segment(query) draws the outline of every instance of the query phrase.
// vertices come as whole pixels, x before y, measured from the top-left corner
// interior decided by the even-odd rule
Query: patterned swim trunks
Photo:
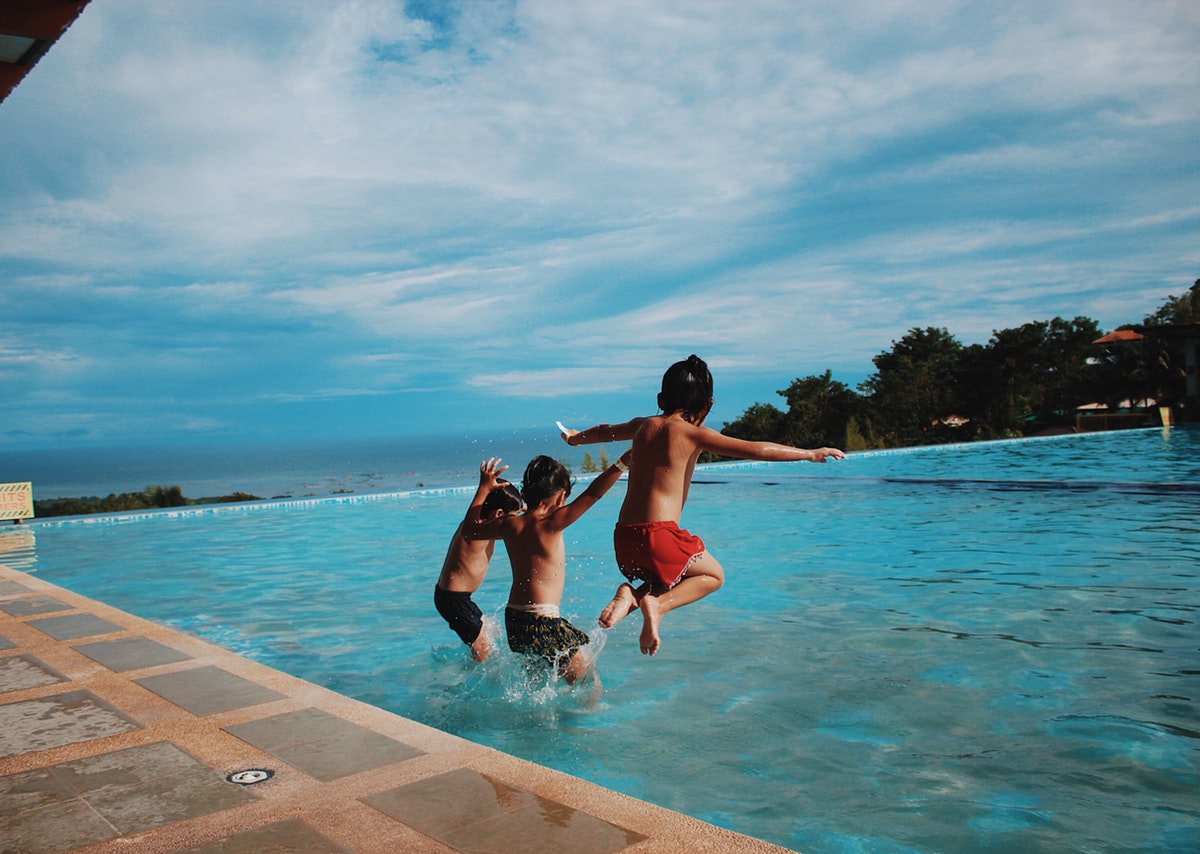
[[[589,637],[560,616],[545,616],[507,606],[505,614],[506,631],[509,646],[514,652],[541,657],[550,663],[564,667],[569,661],[575,650],[589,642]]]

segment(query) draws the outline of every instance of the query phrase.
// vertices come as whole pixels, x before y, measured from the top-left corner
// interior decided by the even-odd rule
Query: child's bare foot
[[[660,638],[658,630],[661,619],[661,614],[658,601],[653,595],[646,595],[642,599],[640,604],[643,612],[644,625],[640,637],[641,653],[653,656],[658,650],[660,646]]]
[[[631,585],[627,583],[621,583],[609,604],[604,608],[598,620],[600,627],[605,628],[612,628],[634,610],[638,608],[638,602]]]
[[[480,631],[476,639],[470,646],[472,657],[476,662],[483,662],[487,660],[492,649],[491,637],[493,633],[493,627],[491,622],[488,618],[484,618]]]

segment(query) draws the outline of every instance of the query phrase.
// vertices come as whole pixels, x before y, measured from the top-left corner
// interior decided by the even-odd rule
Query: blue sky
[[[630,0],[591,2],[285,2],[273,0],[96,0],[0,109],[0,449],[125,441],[193,441],[488,432],[619,419],[650,412],[663,368],[694,351],[708,360],[716,378],[715,427],[776,396],[794,378],[826,371],[854,386],[872,372],[871,358],[914,327],[944,326],[964,343],[985,343],[993,331],[1056,316],[1094,318],[1105,330],[1140,319],[1200,277],[1200,5],[1193,2],[896,2]]]

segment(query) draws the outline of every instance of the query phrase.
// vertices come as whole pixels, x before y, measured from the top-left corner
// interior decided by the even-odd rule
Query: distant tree
[[[986,345],[973,344],[963,348],[959,355],[956,375],[955,414],[968,420],[955,429],[955,439],[960,441],[1009,437],[1020,434],[1012,429],[1010,414],[1011,407],[1001,404],[997,389],[1000,385],[999,375],[993,363],[993,354]]]
[[[1197,279],[1188,292],[1180,296],[1170,295],[1163,304],[1151,315],[1145,318],[1144,325],[1186,324],[1200,321],[1200,279]]]
[[[146,509],[147,506],[144,493],[130,493],[110,494],[99,503],[100,512],[119,512]]]
[[[1046,325],[1046,336],[1041,354],[1043,374],[1042,405],[1049,415],[1061,412],[1067,420],[1073,421],[1074,411],[1078,406],[1095,400],[1101,388],[1092,365],[1095,354],[1095,340],[1103,334],[1095,320],[1078,316],[1069,321],[1057,316]]]
[[[722,430],[725,434],[752,441],[769,441],[801,447],[833,446],[852,449],[867,447],[871,444],[863,433],[862,423],[870,424],[865,417],[865,402],[857,393],[842,383],[832,379],[828,369],[824,374],[794,379],[788,388],[776,392],[787,400],[788,408],[786,412],[769,404],[755,403],[736,420],[725,424]]]
[[[841,382],[832,379],[830,370],[826,370],[823,374],[794,380],[788,388],[779,392],[788,403],[784,441],[791,445],[807,448],[827,446],[845,447],[849,422],[864,413],[865,405],[860,395]]]
[[[179,486],[148,486],[143,492],[111,494],[103,498],[94,497],[44,499],[35,501],[35,512],[38,517],[45,517],[120,512],[204,504],[257,501],[261,499],[257,496],[239,491],[225,496],[196,499],[187,499]]]
[[[781,442],[786,430],[786,414],[771,404],[754,403],[738,419],[724,424],[721,433],[750,441],[772,441]]]
[[[1186,359],[1183,348],[1176,340],[1151,334],[1141,344],[1140,348],[1126,348],[1124,355],[1145,373],[1147,385],[1146,395],[1168,404],[1182,400],[1186,395]],[[1185,324],[1200,322],[1200,280],[1198,278],[1186,294],[1179,296],[1171,295],[1153,314],[1146,317],[1143,324],[1148,327]]]
[[[258,501],[262,499],[258,496],[240,491],[236,491],[227,495],[218,497],[217,501],[221,503],[236,503]]]
[[[594,459],[589,451],[585,453],[581,465],[581,471],[587,473],[601,472],[606,470],[612,465],[605,449],[602,445],[598,452],[598,459]]]
[[[1049,321],[1031,322],[1016,328],[996,331],[988,345],[981,370],[972,379],[977,382],[987,382],[991,387],[991,399],[984,416],[992,423],[1002,427],[1018,427],[1022,424],[1061,424],[1073,422],[1076,406],[1095,400],[1102,392],[1101,378],[1094,365],[1096,349],[1093,343],[1102,334],[1095,321],[1081,316],[1069,321],[1056,317]]]
[[[864,425],[860,425],[857,418],[851,417],[848,421],[846,427],[846,436],[845,443],[840,448],[846,452],[865,450],[882,447],[882,444],[873,434],[869,420]]]
[[[144,492],[146,506],[159,508],[183,506],[187,505],[188,501],[183,495],[181,487],[177,485],[166,487],[159,485],[148,486]]]
[[[98,512],[100,500],[98,497],[82,497],[78,498],[64,498],[35,500],[35,516],[40,517],[69,516],[92,514]]]
[[[913,329],[893,345],[891,350],[877,355],[872,360],[878,370],[859,386],[869,397],[873,424],[881,439],[889,446],[905,446],[945,441],[942,420],[957,411],[959,399],[957,378],[963,347],[945,328],[929,328]]]

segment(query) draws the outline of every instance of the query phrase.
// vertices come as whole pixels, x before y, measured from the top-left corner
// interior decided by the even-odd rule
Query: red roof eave
[[[5,0],[0,5],[0,34],[34,40],[29,49],[14,62],[0,61],[0,103],[5,99],[78,16],[90,0]]]

